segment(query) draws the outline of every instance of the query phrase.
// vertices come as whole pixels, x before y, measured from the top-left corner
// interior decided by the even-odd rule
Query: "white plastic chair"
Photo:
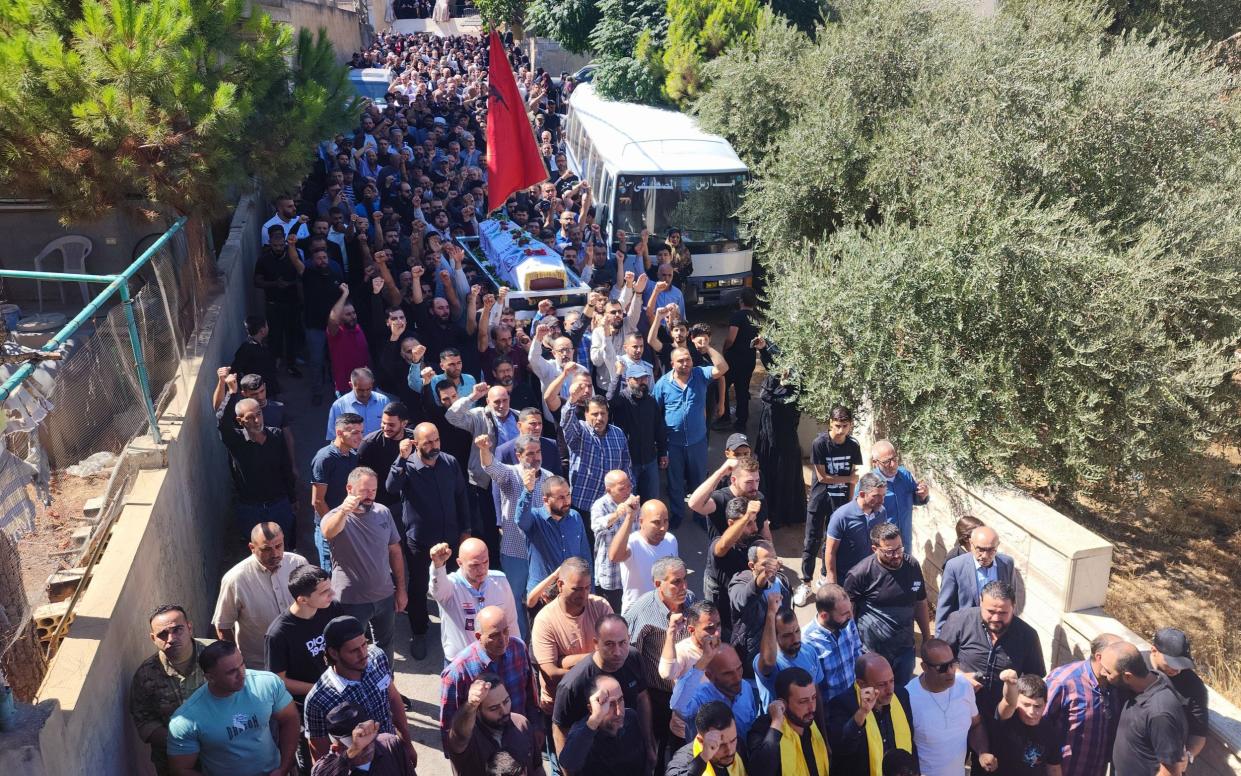
[[[44,264],[55,252],[60,252],[63,259],[63,267],[60,272],[86,274],[86,258],[93,250],[93,243],[88,237],[77,235],[67,235],[55,239],[48,243],[34,259],[34,267],[36,271],[56,271],[51,269],[45,270]],[[79,282],[79,286],[84,305],[91,302],[86,282]],[[42,281],[36,281],[39,312],[43,312]],[[58,283],[62,305],[66,304],[65,283]]]

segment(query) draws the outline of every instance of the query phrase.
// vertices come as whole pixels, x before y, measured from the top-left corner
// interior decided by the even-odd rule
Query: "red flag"
[[[546,180],[548,173],[536,143],[515,78],[499,35],[494,29],[490,34],[488,110],[486,124],[488,186],[488,206],[492,210],[502,207],[509,195],[516,191]]]

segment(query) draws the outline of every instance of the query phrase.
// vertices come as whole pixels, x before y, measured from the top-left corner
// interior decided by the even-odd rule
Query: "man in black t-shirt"
[[[1122,708],[1112,752],[1113,772],[1119,776],[1154,776],[1162,772],[1181,774],[1187,761],[1187,727],[1182,698],[1176,693],[1167,677],[1148,668],[1144,659],[1135,646],[1127,642],[1118,642],[1106,648],[1101,657],[1100,672],[1110,686],[1126,688],[1130,693]]]
[[[268,229],[268,243],[262,247],[256,259],[253,282],[255,287],[264,290],[266,320],[270,328],[268,343],[272,355],[290,370],[290,374],[297,375],[295,361],[302,339],[299,304],[299,271],[290,254],[297,254],[296,240],[288,242],[283,226],[275,224]],[[272,386],[278,390],[278,384],[272,383],[273,375],[260,371]],[[248,332],[253,337],[256,332]]]
[[[1184,699],[1188,736],[1186,745],[1191,763],[1204,747],[1209,730],[1208,707],[1208,694],[1206,686],[1195,670],[1196,666],[1191,656],[1189,640],[1184,632],[1175,628],[1163,628],[1154,633],[1150,658],[1152,666],[1167,677],[1176,691]]]
[[[280,676],[293,699],[302,718],[305,697],[326,668],[325,655],[324,628],[334,618],[343,614],[341,607],[333,598],[330,574],[318,566],[308,565],[297,568],[290,576],[288,586],[293,602],[289,609],[274,620],[266,632],[265,669]],[[310,758],[305,737],[300,737],[297,754],[299,767],[305,770],[310,768]]]
[[[300,707],[305,697],[326,668],[323,632],[328,622],[342,614],[341,606],[334,601],[329,572],[316,566],[308,565],[295,570],[290,576],[288,588],[294,600],[289,609],[274,620],[267,630],[265,650],[265,668],[280,676],[288,690]]]
[[[766,541],[772,541],[764,497],[759,488],[761,480],[760,466],[756,458],[749,456],[725,457],[724,462],[699,485],[689,497],[688,504],[691,510],[707,518],[706,530],[709,542],[722,535],[727,528],[725,512],[728,503],[734,498],[740,497],[760,502],[760,507],[756,520],[759,532]],[[729,478],[727,487],[717,488],[717,484],[724,478]],[[733,434],[730,440],[742,435]]]
[[[924,579],[919,563],[905,553],[899,526],[886,522],[876,525],[871,531],[872,555],[848,570],[843,586],[853,605],[857,624],[863,643],[868,650],[883,655],[890,663],[898,686],[905,686],[913,675],[915,659],[913,626],[916,621],[925,641],[930,638],[929,612]]]
[[[738,301],[738,309],[730,315],[724,345],[723,354],[729,367],[726,377],[726,386],[733,389],[735,398],[734,431],[745,433],[749,417],[750,383],[756,364],[756,351],[753,344],[760,332],[753,319],[758,297],[752,288],[742,288]],[[727,410],[727,397],[725,397],[725,407]]]
[[[853,417],[850,410],[842,406],[835,406],[830,415],[827,432],[819,434],[812,443],[811,458],[814,474],[808,499],[801,567],[801,584],[794,593],[793,604],[800,607],[807,604],[814,595],[810,584],[814,577],[818,560],[823,557],[822,548],[827,521],[830,515],[852,498],[862,460],[860,444],[850,435],[853,425]],[[838,574],[849,570],[838,568]]]
[[[1043,715],[1047,700],[1047,688],[1042,678],[1032,674],[1019,675],[1013,669],[1007,669],[999,675],[1004,684],[1004,693],[997,707],[995,717],[987,723],[990,748],[998,767],[992,772],[1001,776],[1045,776],[1049,771],[1049,766],[1055,766],[1058,775],[1062,755],[1055,728]]]
[[[704,597],[712,601],[720,611],[721,627],[726,634],[731,628],[731,606],[728,596],[729,584],[734,576],[748,568],[748,551],[751,544],[758,536],[757,517],[760,513],[759,501],[750,501],[743,497],[735,497],[722,509],[717,512],[727,519],[727,529],[719,536],[711,540],[708,547],[703,584]]]
[[[630,643],[627,623],[619,615],[609,614],[599,619],[595,624],[596,646],[589,660],[583,660],[576,664],[560,682],[557,688],[552,718],[552,730],[557,753],[562,750],[569,731],[577,721],[590,716],[589,698],[594,691],[596,677],[602,674],[610,675],[619,683],[626,707],[637,710],[645,744],[650,758],[654,758],[654,741],[651,723],[651,707],[644,679],[640,654]]]

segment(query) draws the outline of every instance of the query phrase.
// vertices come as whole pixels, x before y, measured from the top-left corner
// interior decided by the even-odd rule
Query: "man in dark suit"
[[[914,743],[914,721],[908,693],[905,688],[896,686],[892,669],[887,660],[877,653],[863,653],[857,660],[855,669],[857,680],[854,687],[830,700],[828,704],[828,741],[831,753],[831,768],[833,772],[861,776],[881,776],[883,756],[895,749],[905,749],[917,760],[917,749]],[[871,748],[876,740],[883,746],[883,753],[872,753]]]
[[[947,562],[944,566],[936,610],[935,631],[939,632],[950,614],[965,608],[979,606],[981,589],[989,582],[998,580],[1014,586],[1014,562],[1011,556],[998,552],[1000,541],[997,533],[989,526],[979,526],[973,530],[970,536],[971,552],[960,555]]]

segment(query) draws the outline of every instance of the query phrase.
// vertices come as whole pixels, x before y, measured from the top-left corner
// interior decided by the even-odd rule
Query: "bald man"
[[[887,487],[884,500],[884,508],[890,521],[900,528],[904,547],[909,554],[920,558],[924,553],[915,551],[913,540],[913,519],[912,506],[925,505],[929,500],[929,490],[926,482],[918,482],[911,472],[900,463],[900,455],[894,443],[882,438],[871,447],[870,459],[874,472],[884,477]]]
[[[950,614],[961,609],[978,606],[980,602],[980,592],[988,582],[999,580],[1015,587],[1014,561],[1011,556],[999,552],[1000,540],[994,529],[988,526],[978,526],[970,535],[970,553],[958,556],[947,562],[944,567],[936,611],[935,630],[937,634]],[[1018,602],[1014,610],[1019,614],[1022,608]]]
[[[236,643],[248,668],[265,669],[265,633],[271,623],[292,605],[293,599],[288,589],[290,574],[296,569],[308,563],[303,557],[284,550],[284,535],[279,525],[271,521],[255,525],[251,532],[249,545],[250,555],[230,569],[221,580],[220,593],[212,620],[215,625],[218,638]]]
[[[1108,647],[1124,640],[1119,635],[1104,633],[1091,640],[1088,658],[1056,667],[1047,677],[1047,704],[1044,715],[1055,732],[1056,742],[1061,746],[1061,769],[1063,776],[1106,776],[1111,759],[1122,695],[1121,689],[1112,686],[1102,670],[1103,653]]]
[[[288,537],[290,547],[295,546],[293,505],[296,500],[296,482],[291,455],[282,429],[266,425],[262,408],[257,400],[246,397],[235,404],[235,417],[221,415],[218,426],[220,437],[230,456],[231,471],[237,498],[235,518],[238,530],[248,533],[253,526],[261,522],[275,522],[281,525]]]
[[[894,749],[899,748],[910,752],[917,760],[918,752],[914,740],[914,718],[908,692],[905,687],[896,686],[894,672],[886,659],[876,653],[863,653],[855,663],[856,681],[854,687],[830,700],[828,706],[828,741],[831,751],[833,771],[844,774],[877,774],[872,764]],[[877,758],[872,758],[870,749],[876,733],[884,752]]]
[[[1119,717],[1112,753],[1112,771],[1119,776],[1181,776],[1187,764],[1188,725],[1182,700],[1166,676],[1149,668],[1140,652],[1133,644],[1121,641],[1113,644],[1103,650],[1100,661],[1100,675],[1110,686],[1123,688],[1127,691]]]
[[[608,549],[608,559],[620,566],[622,590],[622,613],[642,595],[655,589],[652,574],[654,563],[662,557],[679,556],[679,546],[676,538],[669,530],[670,515],[667,506],[659,499],[651,499],[642,504],[639,510],[630,509],[625,513]],[[635,519],[638,523],[638,531],[633,531]]]
[[[441,451],[439,430],[433,423],[425,422],[415,427],[413,438],[400,440],[397,458],[387,473],[386,486],[389,493],[398,494],[401,502],[402,543],[409,588],[407,611],[411,626],[410,654],[418,661],[427,655],[426,635],[429,625],[427,598],[432,548],[440,544],[458,545],[470,536],[471,513],[463,470],[454,457]]]
[[[441,642],[445,659],[451,659],[475,641],[478,609],[482,601],[502,608],[509,622],[518,622],[514,595],[506,576],[500,571],[490,569],[489,552],[486,543],[476,538],[468,538],[460,544],[457,555],[457,569],[449,574],[446,567],[452,556],[450,544],[440,543],[431,548],[430,593],[439,605],[441,614]]]
[[[502,607],[489,605],[479,611],[475,623],[475,640],[452,658],[441,674],[441,704],[440,725],[444,751],[448,751],[448,737],[457,708],[468,701],[470,686],[483,673],[493,673],[501,678],[510,695],[511,713],[524,715],[530,722],[530,729],[534,737],[534,751],[541,751],[544,743],[544,721],[537,700],[529,657],[525,644],[512,634],[512,620]]]
[[[740,656],[734,647],[728,644],[722,644],[705,670],[706,681],[699,684],[695,691],[682,698],[674,708],[675,715],[684,722],[686,740],[691,740],[696,736],[695,719],[699,708],[711,701],[719,701],[729,706],[735,720],[739,740],[744,740],[754,722],[760,714],[758,690],[750,680],[743,678],[743,664]]]

